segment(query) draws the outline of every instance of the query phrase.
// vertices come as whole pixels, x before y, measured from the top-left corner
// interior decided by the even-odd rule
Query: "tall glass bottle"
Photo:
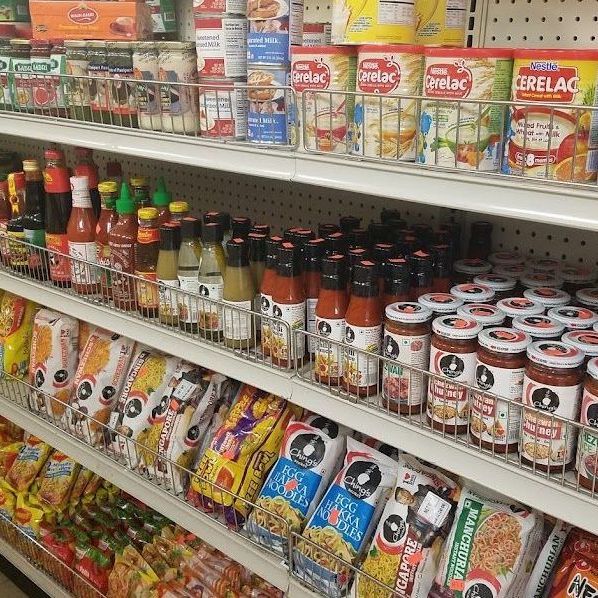
[[[98,184],[98,190],[100,194],[101,204],[100,215],[96,227],[96,238],[97,260],[100,270],[100,289],[102,297],[107,299],[112,297],[112,276],[110,270],[110,249],[108,240],[110,232],[118,221],[118,215],[116,212],[116,202],[118,190],[116,182],[108,180]]]
[[[201,256],[201,246],[199,240],[201,232],[201,222],[195,217],[184,217],[181,224],[181,244],[178,259],[178,270],[177,274],[181,291],[192,294],[196,294],[200,291],[198,277],[199,271],[199,260]],[[181,293],[179,297],[179,327],[186,332],[196,333],[198,329],[198,314],[199,304],[197,298]]]
[[[23,223],[23,216],[25,208],[25,190],[26,184],[24,172],[16,172],[8,174],[8,185],[9,201],[11,205],[11,216],[7,226],[7,233],[9,248],[9,261],[10,267],[25,274],[28,270],[28,256],[26,247],[23,243],[25,239]]]
[[[75,152],[77,163],[74,168],[74,174],[77,176],[87,176],[89,181],[89,192],[95,216],[98,218],[100,213],[101,205],[100,197],[98,189],[99,178],[97,165],[93,162],[93,150],[82,147],[76,147]]]
[[[260,311],[263,317],[261,320],[261,345],[263,354],[267,357],[271,354],[271,339],[272,341],[271,318],[273,317],[272,306],[272,296],[277,283],[277,277],[278,249],[283,240],[280,236],[272,236],[266,240],[266,263],[261,285],[260,290]]]
[[[159,298],[156,272],[160,243],[157,208],[140,208],[137,213],[138,223],[137,242],[135,248],[135,274],[138,278],[136,282],[136,291],[137,309],[144,317],[153,318],[158,317]]]
[[[178,326],[179,319],[178,300],[178,295],[177,291],[179,287],[178,273],[178,255],[181,243],[180,232],[180,226],[172,223],[168,223],[160,227],[160,246],[156,270],[157,280],[159,287],[159,318],[161,323],[173,326]]]
[[[9,265],[9,248],[7,230],[7,226],[11,216],[11,204],[9,199],[8,180],[0,180],[0,255],[3,265]]]
[[[316,334],[316,310],[320,289],[321,267],[321,262],[324,255],[325,243],[325,239],[314,239],[307,242],[303,247],[304,262],[305,266],[304,279],[304,284],[306,299],[306,328],[309,333]],[[313,337],[308,337],[308,353],[313,357],[315,350],[315,343],[316,339]]]
[[[45,248],[45,193],[43,183],[43,177],[37,160],[23,160],[23,167],[25,178],[25,204],[22,222],[25,241],[35,246]],[[33,248],[27,248],[29,274],[41,280],[47,279],[47,254],[43,251],[37,251]]]
[[[257,233],[248,233],[249,253],[249,261],[254,283],[256,293],[253,304],[254,311],[260,311],[261,307],[261,295],[260,291],[266,264],[266,235]],[[258,330],[259,333],[259,325]]]

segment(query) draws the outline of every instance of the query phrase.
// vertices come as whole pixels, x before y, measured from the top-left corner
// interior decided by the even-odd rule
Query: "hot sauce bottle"
[[[8,174],[8,188],[9,200],[11,207],[11,216],[7,224],[7,233],[9,249],[9,263],[11,268],[21,272],[26,273],[28,269],[28,262],[27,247],[23,244],[25,237],[23,222],[23,216],[25,208],[25,192],[26,182],[24,172],[16,172]]]
[[[74,169],[75,176],[87,176],[89,183],[89,192],[94,213],[97,219],[99,217],[101,206],[100,196],[98,188],[99,178],[97,165],[93,162],[93,150],[82,147],[76,147],[75,152],[77,163]]]
[[[433,279],[432,284],[433,292],[448,293],[452,285],[451,278],[451,249],[449,245],[441,244],[431,246],[433,258]]]
[[[382,298],[382,307],[385,308],[386,306],[396,302],[404,302],[408,300],[410,295],[410,270],[408,261],[403,258],[391,258],[386,263],[384,281],[384,290]]]
[[[158,222],[158,210],[154,208],[142,208],[138,210],[138,223],[137,242],[135,248],[135,275],[139,278],[136,282],[136,297],[138,310],[144,317],[153,318],[158,317],[159,298],[156,272],[160,241]]]
[[[282,243],[278,250],[277,283],[273,295],[273,314],[274,320],[272,324],[273,333],[271,354],[273,363],[282,367],[288,367],[292,365],[295,359],[303,359],[305,352],[305,337],[301,335],[294,335],[294,330],[305,330],[306,320],[306,300],[303,282],[301,252],[299,248],[291,243]],[[285,322],[288,326],[278,323],[278,321]]]
[[[261,328],[262,350],[264,356],[269,356],[271,351],[271,341],[272,337],[271,320],[273,316],[272,307],[272,296],[277,284],[277,277],[278,249],[283,240],[280,236],[272,236],[266,240],[266,263],[261,285],[260,290],[260,309],[261,313],[264,317],[261,321]]]
[[[347,282],[347,261],[345,257],[339,254],[334,254],[323,259],[321,266],[321,285],[316,310],[316,316],[315,329],[318,336],[315,340],[314,373],[316,380],[323,384],[336,386],[340,383],[343,373],[343,351],[341,344],[344,338],[346,323],[345,317],[348,305]]]
[[[118,221],[118,215],[115,210],[117,194],[118,190],[116,181],[105,181],[98,184],[98,189],[101,200],[101,206],[100,215],[96,227],[96,237],[97,263],[102,267],[100,270],[100,285],[102,297],[108,298],[112,296],[112,276],[110,270],[110,250],[108,242],[109,233]]]
[[[382,333],[382,311],[378,288],[378,276],[376,265],[370,261],[362,261],[354,267],[350,298],[346,315],[345,342],[347,346],[344,351],[343,364],[343,386],[351,393],[360,396],[371,396],[377,393],[379,374],[378,359],[376,355],[380,353]],[[369,357],[363,353],[373,353],[374,357]]]
[[[427,251],[419,250],[414,253],[410,256],[411,268],[411,301],[416,301],[422,295],[432,292],[433,288],[433,264],[432,257]]]
[[[324,254],[324,249],[325,243],[324,239],[315,239],[308,242],[303,248],[305,268],[304,277],[304,284],[306,299],[306,330],[314,335],[316,332],[316,307],[318,300],[320,288],[320,273],[321,261]],[[308,352],[312,358],[315,350],[314,337],[308,337]]]

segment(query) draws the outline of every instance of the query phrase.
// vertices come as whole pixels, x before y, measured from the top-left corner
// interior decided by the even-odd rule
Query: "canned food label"
[[[307,47],[331,45],[331,23],[308,23],[303,26],[302,46]]]
[[[380,351],[382,326],[362,327],[347,323],[345,327],[345,334],[344,339],[347,346],[344,350],[343,363],[343,376],[346,383],[358,387],[368,387],[378,384],[379,374],[378,366],[379,362],[377,355]],[[368,356],[363,352],[375,354],[372,358]]]
[[[100,281],[99,270],[95,267],[85,262],[97,263],[97,249],[95,241],[91,242],[76,242],[68,241],[69,254],[71,258],[70,263],[71,281],[76,284],[87,285],[97,284]]]
[[[583,393],[582,399],[581,418],[580,420],[582,424],[596,429],[596,431],[581,431],[579,437],[579,443],[577,457],[577,470],[581,476],[588,478],[593,481],[598,479],[598,397],[591,393],[586,389]]]
[[[341,344],[344,338],[346,323],[345,319],[332,319],[316,317],[315,326],[315,332],[320,338],[315,339],[315,355],[314,366],[316,374],[323,377],[338,378],[343,375],[343,350]]]
[[[465,42],[466,12],[467,7],[466,0],[415,0],[416,24],[415,43],[436,46],[448,46],[463,47]]]
[[[178,299],[178,307],[180,320],[185,323],[198,323],[199,301],[197,297],[192,295],[198,294],[200,285],[197,276],[190,276],[178,275],[180,289],[186,293],[181,293]]]
[[[266,354],[270,353],[272,342],[272,332],[270,324],[271,320],[270,319],[262,318],[261,323],[261,335],[262,351]],[[272,316],[272,295],[261,293],[260,296],[260,311],[262,315],[270,317]]]
[[[225,13],[239,15],[245,15],[247,11],[247,0],[193,0],[193,15],[214,14],[220,14]]]
[[[289,117],[287,113],[287,91],[284,86],[288,85],[288,72],[284,69],[258,68],[248,70],[248,93],[249,107],[247,120],[248,124],[247,137],[250,142],[272,144],[288,144],[288,127]]]
[[[247,23],[244,19],[234,18],[226,18],[218,19],[196,19],[196,36],[197,66],[200,77],[228,78],[233,77],[245,77],[247,73]]]
[[[241,87],[224,86],[216,88],[205,88],[200,91],[199,100],[199,109],[200,131],[201,135],[223,139],[245,139],[247,132],[247,90]]]

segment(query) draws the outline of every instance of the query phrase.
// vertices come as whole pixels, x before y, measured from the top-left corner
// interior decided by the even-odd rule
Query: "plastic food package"
[[[0,446],[13,443],[22,441],[24,433],[23,429],[18,426],[4,417],[0,416]]]
[[[107,594],[109,598],[121,598],[124,596],[142,596],[160,581],[157,575],[139,553],[132,546],[128,546],[119,554],[117,554],[112,572],[110,574]]]
[[[201,458],[196,471],[197,477],[193,477],[189,497],[198,507],[207,510],[214,510],[216,505],[223,505],[228,524],[241,526],[251,507],[246,501],[254,502],[270,468],[276,460],[285,429],[295,414],[299,414],[298,409],[280,398],[245,384],[237,400],[230,410],[223,425],[217,430],[211,443]],[[220,492],[214,485],[230,490],[232,494]]]
[[[134,440],[143,445],[147,439],[149,433],[156,422],[163,420],[168,406],[164,392],[181,359],[142,347],[136,351],[131,363],[123,390],[116,406],[110,417],[110,426],[120,434],[113,434],[112,447],[118,454],[124,456],[129,466],[134,469],[139,463],[140,455],[136,444],[128,441],[128,439]]]
[[[71,489],[77,478],[79,472],[80,466],[75,460],[58,451],[54,451],[48,460],[47,466],[37,495],[41,501],[56,510],[63,510],[67,505]]]
[[[69,501],[69,505],[72,509],[76,509],[82,498],[85,489],[94,475],[92,471],[87,469],[84,467],[80,467],[78,474],[70,492]]]
[[[36,539],[39,535],[40,525],[44,518],[44,511],[37,498],[32,494],[24,492],[17,494],[16,501],[16,508],[14,514],[14,523],[19,527],[20,531],[31,538]]]
[[[296,573],[320,591],[330,596],[340,597],[346,591],[350,578],[350,570],[342,561],[352,564],[356,562],[367,543],[377,519],[396,480],[397,464],[393,459],[349,437],[343,465],[309,520],[302,535],[306,540],[298,540],[295,550]],[[334,557],[323,551],[320,547],[332,553]]]
[[[94,588],[104,595],[108,592],[108,582],[110,573],[112,569],[110,558],[104,554],[101,550],[93,546],[88,546],[87,549],[82,550],[80,546],[77,546],[78,557],[75,563],[75,571],[88,582],[87,583],[75,576],[73,582],[73,592],[78,598],[97,597],[97,593],[91,588]],[[119,596],[128,596],[124,593]]]
[[[5,291],[0,300],[0,363],[2,367],[2,371],[18,378],[23,378],[27,373],[29,365],[29,354],[32,337],[33,321],[37,308],[36,304],[25,299]]]
[[[101,424],[107,424],[113,408],[123,388],[134,351],[135,342],[125,337],[97,328],[89,334],[86,344],[81,348],[79,362],[74,379],[71,407],[92,419],[88,420],[74,410],[69,412],[69,423],[77,435],[84,438],[89,444],[96,445],[101,441],[104,429]]]
[[[46,309],[40,309],[35,317],[31,347],[31,354],[29,372],[29,383],[40,392],[32,391],[30,401],[33,410],[45,412],[58,418],[62,417],[69,402],[73,386],[74,375],[77,369],[79,325],[78,320],[66,315]]]
[[[497,598],[522,598],[529,574],[537,557],[541,539],[542,515],[515,503],[506,497],[485,490],[481,492],[471,487],[466,487],[462,490],[453,525],[445,546],[430,598],[457,598],[468,594],[475,586],[479,595],[487,594]]]
[[[13,464],[24,444],[23,442],[17,442],[9,444],[0,447],[0,478],[5,478],[7,473]]]
[[[27,439],[6,475],[6,480],[16,492],[23,492],[27,491],[44,465],[51,451],[51,447],[31,434]]]
[[[406,598],[426,598],[433,583],[443,542],[448,534],[456,511],[459,489],[456,483],[438,471],[422,465],[415,457],[404,454],[400,457],[396,486],[385,507],[363,565],[362,570]],[[393,594],[365,576],[360,575],[356,590],[357,598],[390,598]]]
[[[291,423],[287,426],[281,446],[278,460],[268,476],[256,502],[263,510],[255,508],[247,519],[246,530],[252,539],[282,554],[288,550],[288,531],[300,532],[305,521],[312,513],[334,474],[345,451],[346,429],[331,421],[319,416],[310,415],[305,421]],[[271,517],[271,512],[279,517]]]

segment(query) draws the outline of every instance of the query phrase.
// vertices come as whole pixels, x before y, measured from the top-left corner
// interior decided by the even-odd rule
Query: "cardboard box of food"
[[[150,8],[143,2],[126,1],[112,2],[92,0],[79,2],[58,0],[29,0],[34,39],[64,38],[73,40],[82,39],[132,41],[152,38],[152,24]]]
[[[28,22],[30,19],[28,1],[26,0],[0,0],[0,21],[7,21]]]

